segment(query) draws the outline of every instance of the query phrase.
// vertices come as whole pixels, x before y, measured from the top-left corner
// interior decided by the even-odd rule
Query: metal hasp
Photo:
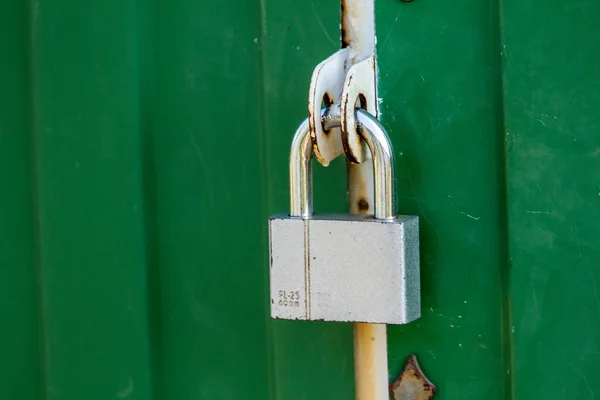
[[[312,145],[307,120],[299,127],[294,137],[290,158],[290,180],[291,214],[272,216],[269,221],[270,249],[271,314],[273,318],[305,320],[343,321],[394,324],[404,324],[420,317],[420,289],[418,216],[395,216],[394,197],[394,161],[392,147],[385,131],[378,121],[365,111],[358,110],[356,115],[359,132],[371,151],[374,167],[375,193],[375,216],[344,214],[312,214]],[[327,128],[340,125],[339,106],[322,112],[322,119]]]
[[[343,153],[352,164],[360,164],[369,159],[370,155],[363,143],[356,127],[354,109],[356,104],[378,119],[379,112],[377,90],[377,72],[375,28],[375,9],[373,0],[341,0],[341,48],[315,67],[311,80],[308,99],[308,118],[316,159],[324,166]],[[319,119],[322,102],[327,108],[332,104],[341,104],[341,122],[338,128],[324,129]],[[361,174],[365,168],[356,167]],[[352,171],[352,175],[358,172]]]

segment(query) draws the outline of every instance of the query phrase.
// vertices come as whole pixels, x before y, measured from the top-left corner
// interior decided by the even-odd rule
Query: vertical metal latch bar
[[[354,120],[350,126],[353,132],[348,132],[347,115],[349,111],[354,118],[354,108],[358,92],[368,104],[360,104],[378,118],[378,108],[375,54],[376,50],[374,0],[342,0],[342,43],[356,52],[353,64],[345,79],[342,96],[342,134],[345,141],[351,140],[353,133],[360,143]],[[355,392],[357,400],[385,400],[389,398],[388,383],[387,330],[385,324],[354,323]],[[351,213],[373,213],[374,199],[373,163],[368,161],[361,164],[348,163],[349,208]],[[355,64],[363,60],[372,60],[371,72],[372,80],[358,79],[354,76],[357,69],[365,71],[365,62]],[[348,93],[351,88],[355,89],[355,93]],[[347,143],[345,149],[350,149]]]
[[[311,137],[316,158],[322,165],[326,166],[339,155],[345,154],[348,161],[348,176],[349,208],[351,213],[362,214],[374,214],[374,168],[368,148],[361,139],[355,121],[355,106],[364,109],[378,119],[377,76],[374,0],[341,0],[341,36],[342,48],[318,65],[314,70],[309,91],[308,117]],[[354,328],[354,344],[356,400],[388,400],[388,378],[386,326],[382,324],[355,323]],[[341,105],[340,119],[341,127],[324,130],[321,121],[321,106],[324,102],[326,107],[336,103]]]

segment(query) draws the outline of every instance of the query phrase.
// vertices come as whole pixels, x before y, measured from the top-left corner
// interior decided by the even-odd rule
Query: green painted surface
[[[139,76],[134,2],[110,1],[97,5],[60,1],[51,3],[35,3],[31,11],[30,64],[32,89],[31,109],[36,214],[37,256],[41,282],[45,391],[47,399],[119,398],[146,399],[151,394],[150,349],[152,333],[149,329],[147,301],[147,265],[144,217],[142,132],[140,119]]]
[[[581,0],[565,3],[527,0],[518,4],[509,2],[504,5],[504,61],[506,134],[508,175],[509,244],[510,248],[512,318],[515,397],[519,399],[542,398],[592,399],[600,397],[600,282],[600,71],[600,33],[596,25],[600,19],[600,4]]]
[[[34,213],[32,189],[31,147],[29,109],[29,93],[31,86],[28,71],[28,9],[22,2],[11,2],[0,7],[0,59],[2,63],[0,70],[0,136],[0,321],[0,399],[38,399],[43,391],[42,373],[44,368],[41,355],[42,324],[39,318],[39,304],[41,297],[38,290],[39,277],[35,262]]]
[[[268,316],[266,216],[288,209],[287,156],[292,133],[306,115],[308,84],[314,66],[338,48],[339,4],[265,0],[195,2],[188,0],[105,1],[100,4],[61,1],[3,4],[0,14],[0,57],[0,88],[0,307],[3,322],[0,340],[0,398],[5,399],[348,399],[353,398],[352,325],[270,320]],[[600,17],[600,4],[581,0],[564,3],[533,0],[518,2],[416,0],[412,2],[376,1],[382,119],[396,148],[400,212],[421,216],[423,318],[409,325],[389,327],[390,380],[400,372],[406,357],[414,352],[443,399],[566,398],[594,399],[600,395],[600,293],[600,185],[597,174],[600,157],[600,57],[600,37],[594,25]],[[316,209],[345,211],[345,163],[337,159],[330,168],[315,169]]]
[[[155,103],[151,112],[154,116],[154,165],[156,209],[156,243],[159,269],[160,313],[160,399],[237,399],[251,395],[258,399],[267,399],[269,391],[266,272],[264,246],[266,242],[261,191],[263,179],[260,169],[260,61],[256,39],[260,34],[260,9],[252,2],[237,2],[235,11],[216,0],[197,2],[180,0],[161,2],[156,11],[156,80],[147,82],[156,89]]]

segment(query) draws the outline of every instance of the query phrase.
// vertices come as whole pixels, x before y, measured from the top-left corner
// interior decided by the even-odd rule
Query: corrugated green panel
[[[142,178],[139,86],[135,2],[115,0],[96,3],[62,1],[34,3],[32,13],[33,110],[36,199],[40,245],[39,259],[42,279],[46,399],[103,399],[112,398],[147,399],[151,396],[150,351],[151,333],[148,328]]]
[[[267,342],[266,220],[262,216],[263,177],[260,171],[260,60],[258,54],[260,31],[260,9],[255,1],[238,1],[227,6],[221,1],[162,1],[157,2],[155,48],[156,68],[154,118],[157,234],[160,271],[161,354],[161,399],[233,399],[245,398],[267,399],[269,387],[269,358]]]
[[[219,6],[182,1],[177,3],[157,2],[108,2],[101,5],[56,3],[51,5],[36,4],[33,10],[33,40],[36,179],[44,302],[44,339],[48,398],[236,398],[250,393],[257,398],[268,398],[267,318],[264,222],[262,217],[258,127],[260,96],[258,42],[261,12],[253,3],[239,4],[237,19],[232,19],[228,8],[218,13]]]
[[[529,0],[517,2],[505,2],[503,11],[506,130],[510,224],[511,287],[513,315],[515,397],[519,399],[544,398],[594,399],[600,395],[600,279],[600,183],[598,176],[600,161],[600,34],[598,28],[600,17],[600,3],[587,1],[551,2]]]
[[[408,354],[415,353],[427,375],[438,388],[438,397],[445,399],[503,399],[509,396],[506,353],[508,349],[503,282],[507,266],[504,255],[504,195],[501,97],[497,5],[491,1],[463,0],[450,2],[433,0],[404,3],[394,0],[377,1],[377,32],[383,121],[394,143],[397,159],[399,212],[420,215],[423,317],[408,326],[389,327],[389,352],[390,372],[397,377]]]
[[[352,325],[269,320],[266,217],[289,208],[287,160],[292,133],[307,114],[308,85],[314,66],[339,48],[339,6],[338,2],[154,0],[109,0],[99,3],[62,1],[5,4],[0,15],[1,89],[0,118],[0,308],[4,322],[0,338],[0,398],[15,399],[348,399],[353,397]],[[376,0],[382,118],[396,148],[400,212],[421,216],[423,318],[409,325],[389,327],[390,378],[397,376],[408,354],[415,353],[443,399],[560,398],[595,398],[600,392],[596,375],[600,368],[599,233],[600,185],[596,179],[600,154],[599,35],[595,33],[600,6],[588,1],[503,3],[502,16],[494,1]],[[315,201],[317,210],[345,211],[345,165],[342,158],[327,168],[315,168]]]
[[[39,299],[38,276],[35,266],[35,241],[33,227],[33,207],[32,202],[30,140],[29,136],[30,122],[28,116],[30,97],[28,46],[28,13],[27,4],[23,2],[10,2],[3,6],[0,16],[0,89],[0,318],[2,322],[0,332],[0,399],[37,400],[43,389],[41,354],[39,343],[41,326],[38,322]]]

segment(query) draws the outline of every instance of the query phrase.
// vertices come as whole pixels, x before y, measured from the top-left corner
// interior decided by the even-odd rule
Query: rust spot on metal
[[[350,202],[349,204],[351,213],[365,215],[373,213],[373,190],[370,190],[370,183],[365,179],[369,179],[369,174],[361,174],[359,169],[352,167],[348,167],[348,187]],[[362,207],[368,207],[365,211],[361,210],[359,204],[362,204]],[[362,203],[361,200],[365,200]]]
[[[333,103],[333,97],[327,92],[325,92],[322,99],[322,104],[327,110],[325,113],[324,117],[326,117],[329,112],[329,108]],[[325,122],[325,118],[322,118],[321,121],[322,129],[325,135],[327,136],[331,133],[331,129],[327,129],[326,130],[324,120]]]
[[[342,26],[341,31],[342,42],[341,47],[344,48],[349,47],[350,43],[346,37],[346,33],[344,28]]]
[[[322,101],[325,108],[329,108],[333,103],[333,99],[331,95],[327,92],[325,92],[323,96],[323,97]]]
[[[317,159],[319,161],[317,162],[323,163],[324,160],[319,151],[316,142],[316,137],[313,138],[311,134],[311,140],[313,143],[312,148],[313,146],[313,153]]]
[[[348,144],[348,138],[346,120],[342,118],[341,125],[342,145],[347,158],[347,161],[353,164],[359,164],[359,160],[351,153],[350,148]],[[348,98],[346,100],[342,106],[342,107],[347,108]]]
[[[359,93],[355,104],[355,108],[358,108],[366,110],[367,108],[367,100],[365,96],[361,93]]]
[[[341,6],[341,19],[342,23],[341,28],[341,48],[345,48],[350,46],[350,41],[348,37],[346,35],[346,31],[344,26],[346,2],[345,0],[341,0],[340,2]]]
[[[359,164],[359,160],[354,155],[351,151],[349,144],[348,135],[347,130],[348,132],[347,119],[342,119],[341,123],[342,145],[348,161],[353,164]],[[360,92],[355,101],[355,108],[367,109],[367,101],[365,96]],[[348,95],[342,107],[347,108],[350,100]],[[360,128],[357,124],[356,128],[359,135],[360,133]]]
[[[394,400],[428,400],[432,398],[436,392],[436,387],[426,377],[421,370],[415,355],[410,355],[408,358],[404,369],[400,376],[390,385],[390,394]]]
[[[308,112],[308,117],[310,130],[310,134],[311,140],[313,144],[313,151],[318,160],[320,156],[320,154],[318,151],[317,143],[316,142],[317,138],[316,137],[316,133],[315,122],[313,116],[313,112],[312,108],[309,107]]]
[[[369,207],[369,203],[367,199],[363,198],[361,198],[358,202],[358,209],[360,214],[364,214],[368,213]]]

